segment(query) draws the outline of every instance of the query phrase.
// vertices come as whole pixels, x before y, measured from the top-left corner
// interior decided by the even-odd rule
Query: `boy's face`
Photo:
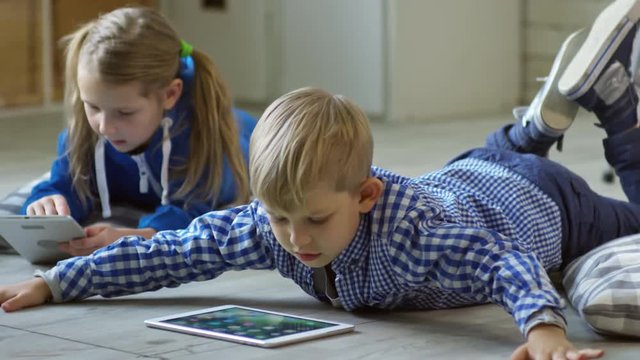
[[[279,243],[289,252],[306,265],[313,267],[322,267],[328,264],[342,252],[350,243],[356,234],[359,223],[360,213],[368,212],[372,206],[365,205],[360,195],[345,191],[337,192],[324,184],[307,194],[305,208],[293,213],[280,213],[265,206],[275,235]]]

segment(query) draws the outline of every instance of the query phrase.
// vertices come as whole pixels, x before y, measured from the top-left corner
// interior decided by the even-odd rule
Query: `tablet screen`
[[[249,309],[236,307],[233,307],[224,309],[200,313],[187,316],[164,320],[166,323],[212,331],[232,335],[246,337],[258,340],[267,340],[283,336],[292,335],[319,329],[335,326],[333,323],[276,314]]]
[[[274,347],[339,334],[354,331],[354,325],[310,318],[235,305],[221,305],[221,306],[145,320],[146,326],[167,330],[263,347]]]

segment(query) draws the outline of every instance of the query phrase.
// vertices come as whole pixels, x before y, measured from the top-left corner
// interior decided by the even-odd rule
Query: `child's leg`
[[[564,42],[555,58],[550,72],[541,88],[529,106],[514,109],[515,123],[507,125],[487,137],[487,147],[546,156],[551,146],[559,140],[572,123],[578,109],[578,105],[558,92],[557,85],[560,77],[586,37],[587,31],[581,30],[568,37]]]
[[[604,197],[594,192],[581,177],[560,164],[545,158],[531,154],[518,154],[513,152],[484,148],[479,148],[471,150],[455,159],[470,158],[475,158],[497,163],[515,172],[528,179],[546,194],[557,204],[560,211],[559,216],[562,226],[562,259],[565,266],[574,259],[600,245],[620,237],[632,234],[640,233],[640,205]]]
[[[539,158],[541,165],[534,174],[536,183],[560,205],[563,228],[562,257],[565,267],[573,260],[594,248],[607,242],[628,235],[640,233],[640,205],[601,196],[593,191],[583,179],[560,165],[545,159]]]
[[[620,178],[624,191],[631,202],[640,203],[640,130],[638,126],[638,96],[634,79],[637,75],[638,65],[640,58],[640,40],[637,35],[640,16],[640,2],[632,0],[618,0],[607,7],[596,19],[587,38],[560,78],[558,85],[559,91],[596,115],[608,136],[604,141],[605,157]]]

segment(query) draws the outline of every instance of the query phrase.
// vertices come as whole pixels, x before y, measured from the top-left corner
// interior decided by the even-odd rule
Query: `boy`
[[[149,241],[139,237],[127,237],[86,257],[72,258],[26,282],[0,287],[0,301],[5,312],[50,301],[60,302],[100,295],[110,297],[176,286],[181,283],[211,279],[230,269],[276,269],[314,297],[350,311],[359,307],[435,309],[493,302],[510,312],[528,341],[514,352],[514,359],[597,358],[603,354],[601,350],[575,350],[565,337],[566,323],[561,311],[563,303],[545,271],[556,270],[597,245],[640,230],[640,206],[597,196],[577,175],[542,157],[570,125],[577,108],[558,95],[557,87],[598,116],[609,136],[605,145],[608,160],[616,168],[628,193],[634,194],[630,183],[640,167],[633,158],[639,145],[636,111],[637,96],[627,70],[632,58],[626,44],[633,41],[640,4],[623,0],[613,3],[597,20],[589,36],[582,32],[568,38],[559,53],[546,84],[522,118],[491,135],[485,148],[472,150],[455,159],[442,169],[412,180],[371,166],[373,145],[367,118],[350,100],[315,89],[301,89],[285,95],[270,105],[256,127],[251,142],[250,176],[256,200],[247,205],[206,214],[194,220],[186,230],[160,232]],[[589,71],[593,59],[604,59],[605,64]],[[609,82],[612,72],[622,81]]]

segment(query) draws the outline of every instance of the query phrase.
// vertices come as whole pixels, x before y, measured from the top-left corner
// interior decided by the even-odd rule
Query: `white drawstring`
[[[96,143],[94,153],[96,177],[97,185],[102,208],[102,218],[108,218],[111,216],[111,212],[109,198],[109,190],[107,185],[105,165],[105,148],[106,140],[101,136]]]
[[[631,61],[629,67],[629,71],[631,75],[631,80],[633,84],[633,88],[637,95],[640,94],[640,56],[640,27],[636,32],[632,46]],[[640,123],[640,106],[636,106],[636,114]]]
[[[149,178],[148,171],[145,158],[144,157],[144,153],[139,153],[141,154],[132,155],[132,158],[136,163],[138,167],[140,180],[139,183],[139,189],[140,193],[144,194],[148,193],[149,182]]]
[[[162,121],[163,132],[162,149],[162,156],[163,154],[161,169],[161,181],[162,191],[161,204],[165,205],[169,204],[169,200],[168,196],[169,192],[169,173],[168,175],[169,162],[172,144],[169,132],[171,126],[173,122],[171,118],[165,117]]]
[[[106,140],[101,136],[96,144],[94,153],[95,159],[95,164],[96,178],[98,190],[102,208],[102,216],[104,219],[111,217],[111,212],[109,196],[109,191],[106,176],[105,153]],[[166,116],[162,121],[163,132],[162,147],[161,184],[162,189],[161,204],[165,205],[169,204],[169,178],[168,174],[169,162],[172,144],[169,131],[173,120]],[[146,194],[148,186],[147,170],[145,165],[139,161],[134,157],[138,165],[140,173],[140,192]]]

